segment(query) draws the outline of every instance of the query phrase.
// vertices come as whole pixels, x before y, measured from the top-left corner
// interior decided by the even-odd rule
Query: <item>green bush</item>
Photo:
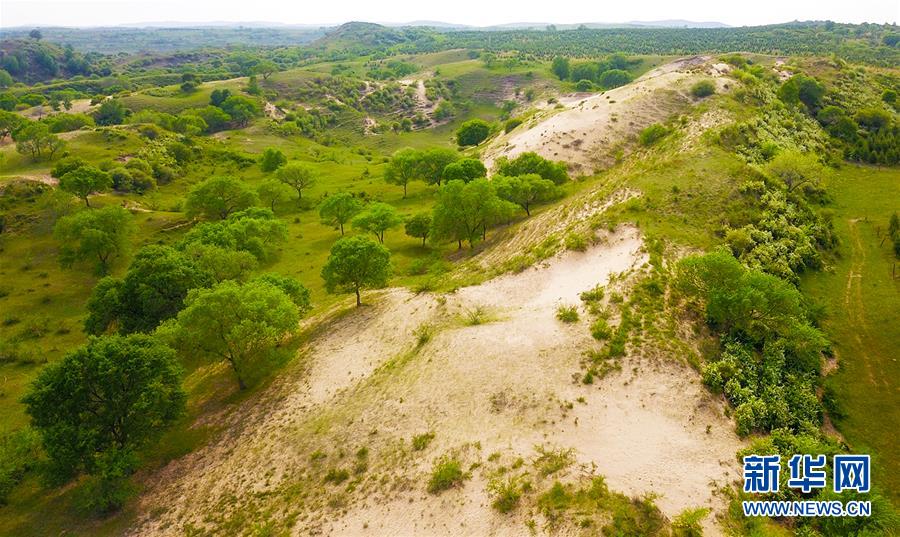
[[[572,305],[561,305],[557,308],[556,315],[557,319],[565,323],[573,323],[578,321],[579,317],[578,311],[576,306]]]
[[[598,318],[592,323],[590,328],[592,337],[599,341],[608,340],[612,335],[612,330],[607,321],[602,318]]]
[[[492,503],[492,507],[499,512],[505,514],[513,510],[517,506],[522,495],[523,489],[527,488],[528,484],[515,477],[510,477],[506,479],[496,479],[491,481],[488,486],[489,491],[494,495],[494,499]]]
[[[504,133],[508,133],[523,123],[522,119],[516,118],[511,118],[504,123]]]
[[[431,432],[427,432],[413,437],[411,442],[413,450],[418,451],[424,450],[430,443],[435,437],[435,433]]]
[[[639,140],[640,144],[646,147],[654,144],[669,134],[670,129],[660,124],[653,124],[642,130],[639,136]]]
[[[5,505],[8,494],[18,484],[28,471],[35,467],[39,460],[41,451],[40,446],[40,435],[32,429],[28,428],[6,433],[0,437],[0,505]]]
[[[580,251],[582,252],[586,250],[588,245],[588,239],[582,234],[574,232],[571,232],[566,235],[564,242],[565,246],[568,250]]]
[[[477,146],[491,135],[491,125],[485,121],[480,119],[473,119],[463,123],[456,132],[456,138],[459,146]]]
[[[690,91],[692,95],[696,98],[701,98],[709,96],[714,94],[716,90],[716,86],[712,80],[701,80],[692,86]]]
[[[436,494],[448,489],[461,485],[466,478],[466,474],[462,470],[461,464],[458,460],[448,457],[443,457],[435,463],[427,487],[429,493]]]

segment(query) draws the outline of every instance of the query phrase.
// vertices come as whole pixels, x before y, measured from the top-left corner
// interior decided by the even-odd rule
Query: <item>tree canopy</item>
[[[278,342],[286,335],[296,329],[299,318],[298,308],[289,295],[276,285],[262,278],[243,284],[229,280],[222,282],[211,288],[190,290],[185,302],[185,307],[178,315],[174,323],[165,326],[164,333],[171,337],[175,346],[185,353],[195,353],[210,360],[226,360],[233,369],[241,390],[247,386],[247,381],[253,374],[252,368],[261,360],[267,358]]]
[[[389,229],[399,226],[403,223],[403,219],[398,212],[392,205],[386,203],[376,202],[371,204],[354,218],[352,222],[354,227],[362,231],[373,233],[378,239],[380,243],[384,244],[384,233]]]
[[[561,161],[550,161],[533,152],[525,152],[511,160],[506,157],[501,157],[497,162],[497,173],[508,177],[519,176],[530,174],[536,174],[559,185],[568,181],[569,177],[567,172],[565,163]]]
[[[60,218],[54,228],[54,235],[59,244],[59,260],[62,267],[69,267],[79,261],[93,261],[96,274],[106,274],[114,260],[125,255],[129,249],[129,237],[133,227],[131,214],[125,209],[119,206],[108,206],[99,209],[91,210],[85,209],[71,215]]]
[[[70,193],[83,200],[86,206],[90,208],[89,195],[95,192],[101,192],[109,189],[112,184],[112,179],[109,173],[89,165],[83,165],[65,173],[59,178],[59,186],[62,190]]]
[[[186,396],[181,386],[182,370],[176,359],[174,351],[151,336],[137,334],[128,336],[107,336],[90,339],[87,344],[69,353],[61,360],[45,367],[34,381],[29,392],[23,400],[33,425],[41,434],[44,446],[57,473],[68,478],[80,471],[91,473],[114,473],[124,466],[127,471],[134,465],[134,452],[156,438],[184,411]]]
[[[362,210],[362,202],[350,193],[346,192],[339,192],[324,199],[320,205],[319,210],[320,217],[323,224],[339,228],[342,236],[344,235],[344,225],[352,220],[352,218]]]
[[[233,213],[254,206],[258,201],[257,194],[251,187],[241,180],[230,177],[215,177],[206,180],[193,187],[188,194],[186,200],[186,211],[189,216],[203,216],[210,219],[224,219]]]
[[[361,290],[365,288],[377,288],[385,286],[391,274],[390,251],[381,244],[369,238],[360,236],[353,236],[340,239],[332,246],[329,257],[321,272],[328,293],[343,292],[355,292],[357,306],[361,305]]]

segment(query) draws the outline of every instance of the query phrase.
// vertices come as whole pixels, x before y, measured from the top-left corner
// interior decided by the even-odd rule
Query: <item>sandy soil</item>
[[[614,159],[612,153],[620,145],[651,124],[664,121],[670,117],[687,109],[693,102],[688,93],[690,86],[699,79],[710,78],[716,79],[721,87],[725,82],[719,78],[730,69],[725,64],[713,63],[706,57],[692,57],[676,61],[651,70],[630,84],[598,94],[577,94],[560,99],[561,109],[556,108],[540,113],[524,126],[498,137],[484,151],[484,162],[489,169],[500,156],[514,157],[523,152],[533,151],[547,158],[569,162],[572,173],[589,174],[612,163]]]
[[[646,263],[638,231],[628,227],[604,237],[601,244],[582,253],[566,253],[516,275],[508,275],[440,297],[394,289],[382,293],[374,305],[348,313],[314,336],[295,364],[283,373],[279,382],[222,418],[223,435],[210,445],[170,464],[150,480],[140,510],[147,515],[133,535],[182,534],[187,525],[222,530],[221,510],[257,509],[263,497],[272,518],[296,517],[294,535],[522,535],[525,513],[501,516],[490,508],[485,472],[475,471],[464,487],[434,497],[423,490],[433,459],[446,452],[462,453],[467,462],[483,462],[487,454],[498,452],[506,459],[534,457],[534,445],[545,444],[574,448],[579,464],[569,471],[576,474],[593,465],[613,489],[634,495],[656,492],[660,508],[671,517],[688,507],[709,506],[719,512],[724,506],[711,490],[736,478],[734,455],[741,445],[719,402],[706,394],[695,373],[675,357],[663,360],[630,356],[621,370],[590,386],[575,381],[582,352],[592,346],[586,320],[567,326],[554,318],[559,303],[578,304],[578,293]],[[340,509],[325,507],[327,490],[299,502],[286,500],[286,490],[307,477],[313,449],[353,449],[362,444],[370,449],[369,477],[352,493],[342,493]],[[424,431],[436,431],[434,442],[419,455],[395,448]],[[416,351],[415,329],[424,325],[434,326],[432,339]],[[480,306],[488,322],[470,326],[460,320]],[[568,411],[564,404],[583,397]]]
[[[53,110],[49,105],[38,106],[29,108],[20,112],[24,116],[30,119],[37,119],[60,113],[68,113],[73,114],[78,113],[82,113],[86,114],[92,112],[98,105],[90,105],[91,99],[76,99],[72,101],[72,107],[68,110],[62,107],[57,111]]]

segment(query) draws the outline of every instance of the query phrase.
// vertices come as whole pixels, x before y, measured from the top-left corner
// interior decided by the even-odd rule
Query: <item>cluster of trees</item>
[[[722,352],[705,365],[702,372],[704,382],[714,390],[723,392],[735,408],[738,431],[742,436],[755,431],[770,431],[781,428],[802,432],[816,432],[821,423],[823,411],[815,392],[821,368],[822,353],[828,346],[826,338],[812,323],[813,319],[800,292],[791,284],[775,276],[743,266],[730,252],[721,250],[701,256],[692,256],[680,261],[677,268],[676,289],[697,302],[709,324],[723,335]]]
[[[569,80],[577,84],[579,91],[590,91],[596,85],[604,89],[611,89],[626,84],[631,81],[632,77],[627,69],[638,62],[629,59],[620,54],[614,54],[605,60],[599,61],[585,61],[572,63],[568,57],[558,56],[553,59],[551,69],[560,80]]]

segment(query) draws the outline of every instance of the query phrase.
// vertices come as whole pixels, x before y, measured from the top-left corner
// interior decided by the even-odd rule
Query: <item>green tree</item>
[[[121,101],[114,99],[105,99],[95,113],[94,111],[94,119],[97,125],[103,126],[116,125],[123,123],[129,112]]]
[[[18,103],[16,96],[9,92],[0,93],[0,110],[7,111],[13,111]]]
[[[0,110],[0,140],[1,140],[10,135],[22,126],[26,120],[19,114],[3,110]]]
[[[460,249],[463,241],[467,241],[471,247],[477,239],[484,237],[488,226],[493,225],[504,213],[504,202],[497,196],[494,186],[487,179],[476,179],[468,183],[454,180],[443,185],[438,192],[438,197],[433,212],[433,234],[435,238],[453,240],[457,241]]]
[[[279,202],[287,200],[293,195],[294,191],[290,186],[280,181],[273,179],[269,179],[260,184],[257,189],[258,196],[262,202],[268,205],[274,213],[275,209],[275,205]]]
[[[182,307],[189,290],[210,285],[213,277],[181,251],[163,245],[150,245],[144,247],[135,255],[123,280],[117,281],[106,278],[96,286],[88,302],[89,315],[85,323],[85,331],[98,336],[113,327],[123,334],[138,332],[151,332],[163,321],[175,317]]]
[[[552,181],[558,185],[568,182],[569,178],[565,163],[560,161],[558,162],[550,161],[533,152],[524,152],[514,159],[510,160],[506,157],[501,157],[497,162],[497,173],[508,177],[519,176],[530,174],[537,174],[544,178]]]
[[[354,218],[352,223],[355,228],[365,232],[371,232],[377,237],[380,243],[384,244],[384,234],[386,230],[399,226],[403,223],[403,219],[392,205],[386,203],[376,202],[371,204],[363,211]]]
[[[62,175],[59,180],[59,188],[76,196],[84,201],[86,206],[90,208],[89,198],[90,194],[108,190],[112,184],[112,179],[110,174],[90,165],[84,165],[71,170]]]
[[[45,158],[52,159],[54,154],[65,145],[64,141],[54,134],[50,133],[48,125],[42,122],[27,122],[13,132],[13,138],[16,142],[16,148],[19,153],[29,155],[36,161]]]
[[[54,235],[59,244],[59,259],[62,267],[69,267],[80,261],[94,260],[96,273],[106,275],[113,260],[126,254],[129,247],[129,237],[132,230],[132,216],[127,210],[119,206],[108,206],[95,210],[83,210],[71,215],[60,218],[54,228]]]
[[[810,113],[816,114],[821,105],[821,100],[825,93],[825,88],[816,79],[803,74],[796,74],[783,83],[778,91],[778,96],[784,103],[793,104],[803,103]]]
[[[253,69],[253,73],[262,75],[264,80],[268,80],[269,76],[274,72],[278,70],[278,65],[272,61],[268,60],[261,60]]]
[[[241,180],[230,177],[214,177],[206,180],[193,187],[187,195],[186,208],[188,216],[202,215],[207,218],[216,219],[224,219],[233,213],[254,206],[258,201],[257,195],[251,187]]]
[[[362,202],[348,192],[340,192],[325,198],[319,206],[319,212],[322,223],[334,227],[339,227],[343,237],[344,234],[344,225],[352,220],[352,218],[362,210]]]
[[[422,246],[424,247],[426,243],[426,240],[431,232],[432,219],[430,214],[426,213],[421,213],[411,217],[406,221],[405,228],[405,232],[408,236],[422,239]]]
[[[355,292],[357,306],[361,305],[361,289],[368,288],[379,288],[385,286],[391,274],[390,252],[386,247],[371,239],[360,236],[341,238],[332,246],[329,257],[321,272],[328,293],[343,292]]]
[[[210,97],[210,104],[216,107],[220,106],[227,98],[231,96],[231,91],[226,88],[212,90]]]
[[[0,88],[6,88],[13,85],[14,81],[11,75],[4,69],[0,69]]]
[[[407,194],[407,188],[410,181],[421,179],[421,170],[422,152],[409,148],[405,148],[394,153],[384,173],[384,178],[387,183],[397,185],[403,187],[403,197],[406,198]]]
[[[200,223],[188,232],[181,241],[181,247],[186,250],[188,246],[196,243],[216,246],[224,249],[248,252],[259,261],[272,259],[275,247],[287,239],[287,225],[276,217],[270,209],[255,207],[231,214],[224,220]]]
[[[525,210],[527,215],[530,216],[530,209],[533,204],[550,201],[561,196],[560,189],[551,181],[536,174],[527,174],[522,176],[508,177],[500,176],[494,177],[492,181],[500,198],[520,206]]]
[[[198,354],[209,359],[226,361],[231,365],[241,389],[246,388],[251,369],[257,361],[268,356],[282,338],[296,329],[299,321],[299,310],[290,297],[276,285],[262,280],[256,280],[243,284],[228,280],[222,282],[211,288],[191,290],[186,298],[184,309],[179,312],[175,323],[165,327],[177,348],[186,354]]]
[[[565,80],[569,78],[570,74],[570,63],[568,58],[558,56],[553,59],[551,69],[553,73],[557,76],[559,80]]]
[[[491,132],[491,125],[485,121],[480,119],[473,119],[463,123],[456,132],[456,139],[459,146],[476,146],[488,138]]]
[[[632,81],[632,77],[628,72],[620,69],[612,69],[606,71],[599,75],[598,83],[605,89],[610,89],[624,85]]]
[[[278,169],[282,166],[287,163],[287,159],[283,152],[275,148],[270,147],[264,151],[260,159],[260,166],[262,171],[267,173],[272,172]]]
[[[485,166],[480,160],[473,158],[463,158],[447,165],[443,170],[442,177],[444,181],[459,180],[466,182],[479,178],[483,178],[487,176],[487,171]]]
[[[820,163],[815,155],[792,150],[784,150],[777,155],[765,166],[769,175],[782,181],[790,192],[802,185],[817,186],[826,173],[825,167]]]
[[[419,175],[428,184],[439,185],[441,184],[445,168],[459,160],[459,152],[448,148],[432,148],[424,151],[421,154],[419,166]]]
[[[296,190],[298,197],[298,203],[302,198],[302,192],[316,184],[317,180],[317,174],[314,169],[305,163],[297,162],[291,162],[280,168],[276,173],[276,178],[281,182]]]
[[[270,284],[280,289],[288,296],[298,309],[299,313],[302,315],[312,310],[310,290],[301,283],[293,278],[276,273],[269,272],[259,276],[254,280]]]
[[[184,412],[186,397],[181,385],[182,370],[172,350],[151,336],[144,335],[116,336],[89,339],[87,344],[69,353],[61,360],[44,367],[23,400],[34,427],[39,431],[58,477],[70,477],[81,471],[99,475],[105,480],[116,478],[118,472],[132,470],[136,461],[135,452],[155,439]]]
[[[221,109],[230,116],[232,120],[242,127],[246,126],[254,117],[260,115],[261,111],[259,104],[253,99],[239,95],[231,95],[222,102]]]

